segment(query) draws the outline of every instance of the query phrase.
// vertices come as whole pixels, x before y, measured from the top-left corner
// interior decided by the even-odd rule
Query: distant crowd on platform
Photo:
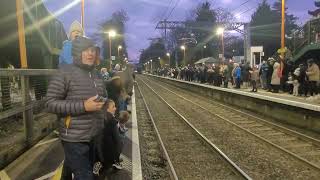
[[[69,35],[69,40],[65,41],[59,59],[59,73],[53,76],[48,86],[45,105],[48,112],[57,114],[59,121],[59,135],[64,151],[64,161],[61,179],[66,180],[93,180],[101,177],[101,173],[103,173],[110,169],[118,170],[123,169],[120,156],[123,151],[125,143],[127,129],[125,125],[129,121],[130,112],[127,108],[133,92],[133,67],[127,63],[123,68],[118,64],[112,69],[107,70],[106,68],[99,69],[97,68],[100,62],[100,49],[93,40],[84,36],[82,28],[80,23],[76,21],[71,24]]]
[[[318,93],[320,88],[319,83],[320,78],[319,65],[312,59],[307,60],[305,64],[294,65],[294,63],[290,61],[281,65],[281,61],[270,57],[269,59],[256,66],[252,66],[248,63],[236,63],[231,60],[229,62],[215,65],[216,64],[208,64],[188,65],[184,67],[170,68],[159,68],[154,71],[157,75],[164,76],[186,81],[202,83],[225,88],[232,87],[236,89],[245,88],[249,88],[250,86],[252,92],[256,92],[260,89],[274,93],[279,93],[279,91],[285,92],[293,95],[294,96],[299,96],[310,97],[306,100],[313,100]]]

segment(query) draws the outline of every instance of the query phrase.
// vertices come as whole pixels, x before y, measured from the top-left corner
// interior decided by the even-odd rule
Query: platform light
[[[114,30],[110,30],[108,33],[110,37],[115,37],[116,36],[116,32]]]
[[[224,33],[224,28],[223,27],[219,27],[216,32],[217,35],[220,35]]]

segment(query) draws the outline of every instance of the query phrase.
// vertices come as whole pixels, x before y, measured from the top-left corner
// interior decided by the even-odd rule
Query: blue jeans
[[[69,179],[65,177],[70,177],[70,176],[71,171],[74,175],[74,180],[92,180],[94,179],[93,172],[92,163],[93,165],[92,158],[92,146],[90,143],[86,143],[70,142],[62,141],[62,143],[64,150],[65,158],[63,171],[70,171],[68,172],[63,172],[62,179]]]
[[[119,112],[122,111],[126,111],[127,109],[127,103],[124,99],[120,98],[119,99],[118,103],[119,101]]]

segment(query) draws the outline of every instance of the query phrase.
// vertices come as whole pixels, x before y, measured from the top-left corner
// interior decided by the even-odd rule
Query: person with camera
[[[68,172],[62,174],[62,179],[72,179],[70,171],[74,174],[74,179],[79,180],[90,180],[94,178],[92,170],[93,162],[93,155],[94,149],[93,142],[95,137],[102,132],[104,125],[104,114],[101,110],[105,103],[105,99],[100,97],[106,97],[106,91],[102,79],[99,78],[98,73],[95,68],[98,57],[99,49],[91,39],[79,36],[72,41],[72,48],[73,64],[65,65],[59,69],[59,73],[52,77],[48,87],[46,102],[46,107],[49,112],[57,114],[59,118],[59,134],[65,154],[64,166],[63,170]]]

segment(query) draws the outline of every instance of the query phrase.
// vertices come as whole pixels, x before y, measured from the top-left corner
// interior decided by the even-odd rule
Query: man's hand
[[[97,95],[92,97],[91,97],[84,102],[84,106],[86,111],[89,112],[93,112],[101,110],[102,106],[103,108],[104,102],[97,102],[93,101],[99,96]]]

